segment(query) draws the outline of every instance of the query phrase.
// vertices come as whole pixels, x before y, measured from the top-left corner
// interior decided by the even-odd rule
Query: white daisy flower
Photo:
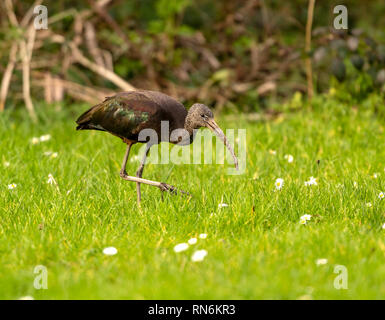
[[[9,190],[15,189],[17,186],[17,184],[13,183],[11,184],[9,184],[8,187]]]
[[[382,226],[382,229],[385,229],[385,222]]]
[[[197,238],[192,238],[188,240],[188,244],[191,245],[193,245],[197,243]]]
[[[199,238],[202,239],[206,239],[207,238],[207,234],[205,233],[203,233],[199,235]]]
[[[107,247],[103,249],[103,254],[111,256],[112,255],[113,255],[117,254],[118,250],[114,247]]]
[[[284,184],[284,180],[281,178],[277,178],[275,182],[275,186],[276,190],[281,190]]]
[[[10,166],[10,162],[6,161],[3,163],[4,167],[9,167]]]
[[[38,144],[40,141],[38,137],[34,137],[31,139],[31,143],[34,145]]]
[[[358,183],[355,181],[354,180],[353,185],[356,189],[358,187]]]
[[[372,203],[368,202],[367,204],[366,202],[366,206],[369,208],[372,207]]]
[[[44,135],[39,138],[40,142],[44,142],[50,140],[51,139],[51,135],[47,134],[48,135]]]
[[[275,150],[271,150],[270,148],[269,153],[272,155],[276,155],[276,151]]]
[[[33,300],[35,299],[31,296],[24,296],[22,297],[21,297],[17,300]]]
[[[192,261],[194,262],[198,262],[203,261],[207,254],[207,251],[205,250],[198,250],[194,252],[191,258]]]
[[[49,174],[48,177],[47,183],[52,185],[53,184],[57,185],[55,184],[57,184],[52,174]]]
[[[317,185],[316,177],[315,179],[312,175],[309,179],[309,181],[305,181],[305,186]]]
[[[381,199],[385,198],[385,194],[382,192],[380,192],[378,196],[379,199]]]
[[[297,298],[297,300],[313,300],[313,297],[311,295],[307,294],[303,295]]]
[[[317,266],[321,265],[324,265],[328,263],[328,259],[324,258],[320,258],[322,259],[318,259],[316,260],[316,264]]]
[[[228,207],[228,204],[224,203],[220,203],[219,205],[218,203],[218,208]]]
[[[181,244],[177,244],[174,248],[174,250],[176,253],[184,251],[188,249],[189,245],[186,243],[179,243]]]
[[[289,162],[287,163],[292,163],[294,159],[292,155],[288,154],[283,157]]]
[[[135,156],[130,157],[130,162],[135,162],[139,161],[139,156],[137,155],[133,155]]]
[[[306,224],[308,220],[309,222],[311,218],[311,215],[307,214],[304,215],[300,217],[300,223],[302,224]]]
[[[377,179],[379,174],[378,173],[374,173],[373,176],[374,179]]]
[[[46,156],[49,156],[51,158],[55,158],[59,155],[58,154],[57,152],[47,151],[48,152],[44,152],[45,157]]]

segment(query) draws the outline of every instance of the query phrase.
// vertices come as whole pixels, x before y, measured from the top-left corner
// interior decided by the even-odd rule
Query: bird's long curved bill
[[[231,154],[233,158],[235,166],[235,167],[238,171],[238,160],[231,145],[229,143],[224,133],[213,119],[211,119],[207,121],[207,127],[217,136],[221,139]]]

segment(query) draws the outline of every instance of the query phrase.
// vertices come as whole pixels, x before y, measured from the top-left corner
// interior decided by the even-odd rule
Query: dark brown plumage
[[[167,184],[141,178],[145,162],[149,149],[153,144],[165,141],[172,143],[187,144],[191,143],[194,138],[194,129],[198,129],[201,127],[206,127],[213,131],[225,144],[233,156],[237,168],[237,161],[232,148],[228,143],[225,136],[213,119],[213,115],[210,109],[206,106],[202,104],[195,104],[187,111],[183,105],[172,97],[159,92],[142,90],[119,93],[112,97],[108,97],[101,103],[93,107],[81,115],[77,120],[77,130],[98,130],[108,132],[120,138],[128,145],[120,174],[123,179],[136,182],[137,188],[138,203],[141,199],[140,190],[140,183],[143,183],[159,187],[162,191],[175,191],[174,187]],[[135,177],[128,176],[125,170],[129,153],[132,145],[139,142],[142,143],[147,143],[147,148],[143,159]],[[152,140],[139,141],[139,133],[145,129],[151,129],[155,131],[159,140],[155,142]],[[162,121],[167,121],[169,128],[168,135],[162,134],[161,129],[161,125]],[[181,131],[180,135],[170,135],[176,129],[186,129]]]
[[[170,127],[170,132],[178,128],[183,128],[187,112],[183,105],[176,100],[166,95],[159,92],[149,91],[132,91],[119,93],[112,97],[108,97],[101,103],[93,107],[80,116],[76,122],[78,125],[77,130],[84,130],[88,129],[106,131],[118,136],[123,139],[138,142],[137,138],[139,132],[143,129],[149,128],[154,129],[160,138],[161,121],[169,121]]]

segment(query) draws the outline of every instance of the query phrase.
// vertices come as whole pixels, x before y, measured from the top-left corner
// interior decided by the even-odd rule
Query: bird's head
[[[230,152],[233,158],[236,169],[238,169],[238,161],[236,157],[233,149],[223,132],[214,120],[214,117],[212,112],[207,106],[203,104],[196,103],[191,106],[188,112],[186,119],[186,124],[189,128],[193,129],[197,129],[203,127],[210,129],[213,133],[221,139],[227,148]]]

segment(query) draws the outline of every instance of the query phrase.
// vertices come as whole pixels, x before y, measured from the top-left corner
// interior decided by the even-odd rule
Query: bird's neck
[[[187,115],[185,119],[184,128],[189,134],[191,138],[192,135],[193,136],[194,129],[195,129],[191,120],[188,114]]]
[[[192,143],[195,137],[196,129],[193,125],[193,124],[188,114],[187,115],[185,119],[184,128],[188,133],[190,137],[190,143]]]

